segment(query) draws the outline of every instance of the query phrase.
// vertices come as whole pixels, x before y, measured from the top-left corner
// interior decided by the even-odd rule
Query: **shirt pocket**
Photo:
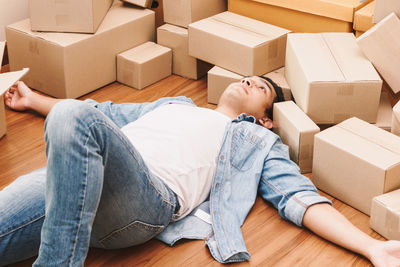
[[[232,166],[241,171],[245,171],[250,169],[253,165],[255,160],[257,157],[259,151],[265,147],[265,142],[258,136],[247,129],[243,127],[239,127],[233,131],[230,158],[230,162]]]

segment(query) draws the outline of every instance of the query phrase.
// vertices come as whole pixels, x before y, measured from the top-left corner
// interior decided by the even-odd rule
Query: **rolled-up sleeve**
[[[290,160],[287,146],[281,143],[280,139],[278,139],[273,145],[264,162],[264,165],[258,190],[261,197],[267,201],[271,202],[278,211],[281,217],[292,222],[298,226],[302,226],[303,217],[308,207],[320,203],[327,203],[332,204],[328,199],[320,195],[310,179],[302,175],[297,165]]]

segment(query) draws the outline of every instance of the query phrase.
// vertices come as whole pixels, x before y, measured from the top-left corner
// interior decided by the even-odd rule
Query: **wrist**
[[[370,236],[370,240],[369,240],[364,244],[366,244],[364,249],[361,254],[370,260],[371,260],[372,257],[375,250],[376,250],[377,246],[378,246],[385,242],[375,239],[371,237]]]

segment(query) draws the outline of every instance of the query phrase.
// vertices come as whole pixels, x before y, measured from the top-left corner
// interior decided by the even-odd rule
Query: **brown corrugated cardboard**
[[[381,94],[376,123],[374,125],[382,129],[390,132],[391,131],[392,113],[392,108],[389,97],[387,93],[387,92],[382,91]]]
[[[396,135],[400,136],[400,100],[393,108],[392,116],[391,127],[391,132]]]
[[[208,73],[208,80],[207,78],[208,86],[208,103],[217,104],[221,95],[228,85],[234,82],[236,82],[245,77],[238,74],[224,69],[219,67],[215,66]],[[268,77],[274,81],[278,85],[282,88],[283,95],[285,100],[292,100],[291,92],[289,87],[284,76],[284,67],[279,69],[263,75],[264,77]]]
[[[219,100],[220,97],[229,84],[236,82],[243,78],[243,76],[224,69],[216,66],[214,66],[208,73],[207,81],[208,99],[208,103],[217,104],[218,104]]]
[[[227,10],[226,0],[163,0],[164,9],[164,19],[165,23],[167,23],[187,28],[190,23],[209,17]]]
[[[374,26],[373,19],[373,14],[375,6],[375,2],[374,1],[355,12],[354,18],[353,29],[356,31],[360,32],[364,32]]]
[[[247,76],[264,74],[280,67],[284,66],[285,49],[288,30],[271,25],[229,12],[225,12],[196,22],[189,25],[189,55],[242,75]]]
[[[308,0],[304,1],[282,0],[228,0],[228,10],[232,12],[256,19],[262,21],[297,32],[352,32],[353,13],[361,7],[372,0],[365,1],[361,0]]]
[[[400,190],[395,190],[395,191],[375,197],[372,202],[370,224],[371,228],[377,232],[384,237],[390,240],[400,240]]]
[[[1,74],[0,75],[0,138],[4,136],[6,133],[6,123],[5,110],[3,98],[3,94],[15,83],[23,77],[29,70],[28,68],[22,69],[24,70],[13,72],[9,72]],[[0,60],[2,59],[0,54]],[[0,50],[1,52],[1,47]]]
[[[1,72],[3,58],[4,54],[5,46],[5,42],[1,42],[0,40],[0,70]]]
[[[327,129],[315,135],[314,144],[313,172],[312,179],[314,183],[319,189],[365,213],[370,215],[371,202],[373,197],[395,190],[400,188],[400,148],[400,139],[399,137],[381,129],[357,118],[352,118]]]
[[[282,93],[283,91],[284,98],[286,101],[294,99],[292,97],[291,90],[286,80],[285,75],[285,67],[283,67],[276,70],[275,70],[261,76],[267,77],[274,81],[278,86],[282,88]]]
[[[373,18],[373,22],[376,23],[380,22],[380,21],[388,15],[393,12],[395,12],[397,16],[400,16],[400,1],[396,0],[375,0],[376,3],[375,6]]]
[[[362,50],[392,89],[394,93],[400,92],[400,75],[398,75],[398,71],[400,68],[400,53],[398,53],[398,49],[400,46],[400,20],[393,12],[357,39],[358,44]]]
[[[273,120],[274,124],[274,132],[280,136],[283,143],[289,146],[289,150],[290,158],[299,165],[301,173],[308,173],[312,171],[314,135],[320,132],[320,128],[292,101],[287,101],[274,104],[274,116]]]
[[[153,42],[147,42],[143,44],[122,53],[117,56],[117,80],[122,83],[137,89],[141,89],[162,79],[170,75],[172,70],[172,51],[170,48],[164,47]]]
[[[36,31],[72,32],[93,33],[97,30],[113,2],[113,0],[66,0],[60,1],[38,0],[29,0],[29,8],[31,23],[31,30]]]
[[[60,98],[76,98],[110,83],[116,80],[116,55],[131,48],[148,41],[153,41],[155,33],[154,18],[154,12],[150,10],[128,6],[123,6],[123,2],[117,1],[113,5],[95,34],[53,33],[42,33],[30,31],[30,24],[28,19],[8,26],[6,30],[7,35],[8,49],[11,70],[17,70],[28,66],[31,70],[25,81],[29,86],[45,93]]]
[[[193,57],[188,55],[188,29],[177,26],[168,24],[165,24],[157,29],[157,43],[164,46],[172,49],[173,57],[172,64],[173,66],[172,73],[179,75],[183,77],[192,79],[196,80],[204,76],[212,67],[212,65],[201,60],[197,59]]]
[[[142,7],[146,8],[150,8],[152,4],[153,0],[121,0],[121,1],[132,4]]]
[[[323,33],[321,34],[289,34],[286,53],[285,75],[297,105],[317,124],[327,124],[338,123],[350,117],[355,116],[372,123],[376,123],[377,113],[382,85],[382,81],[372,65],[358,47],[354,35],[350,33]]]

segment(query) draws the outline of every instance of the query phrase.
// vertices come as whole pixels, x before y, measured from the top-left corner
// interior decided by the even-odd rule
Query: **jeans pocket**
[[[151,239],[161,232],[166,226],[160,225],[154,225],[139,221],[135,221],[122,228],[116,230],[112,232],[100,240],[99,242],[103,247],[105,249],[113,249],[124,248],[136,245],[141,244]]]

